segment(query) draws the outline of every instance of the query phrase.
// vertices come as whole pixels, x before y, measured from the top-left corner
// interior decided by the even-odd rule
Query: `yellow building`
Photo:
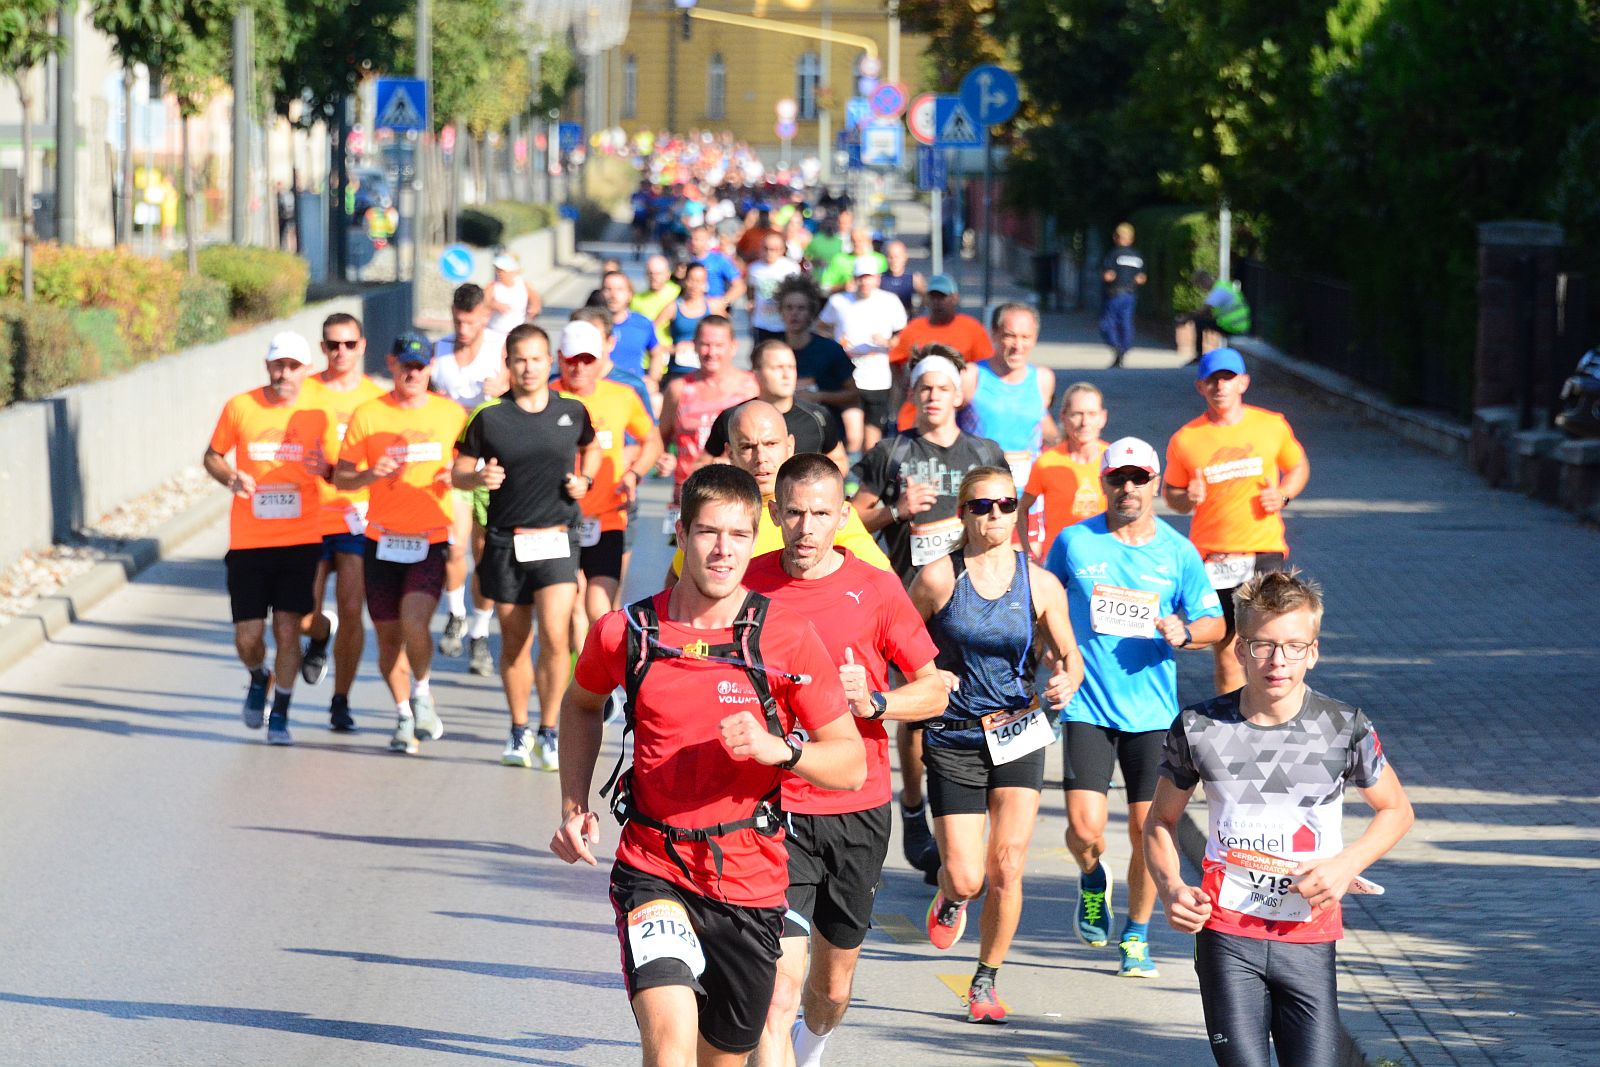
[[[846,103],[856,92],[858,64],[868,50],[853,41],[825,41],[778,31],[783,29],[824,30],[872,40],[881,67],[879,79],[886,82],[895,74],[916,96],[926,38],[899,32],[885,2],[869,0],[777,0],[740,3],[721,0],[697,3],[693,10],[712,18],[689,18],[689,37],[684,39],[685,12],[671,0],[635,0],[627,38],[609,65],[608,99],[626,132],[700,129],[727,130],[756,147],[777,146],[775,106],[785,97],[796,103],[794,154],[813,154],[842,128]],[[711,21],[720,15],[759,20],[766,28]]]

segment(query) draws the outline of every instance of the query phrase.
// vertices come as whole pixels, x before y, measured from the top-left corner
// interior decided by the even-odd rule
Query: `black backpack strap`
[[[779,717],[777,703],[771,692],[769,675],[762,667],[760,636],[771,602],[766,596],[752,591],[747,596],[733,625],[734,642],[739,657],[745,664],[744,670],[761,705],[769,732],[781,738],[787,733]]]
[[[624,726],[618,760],[599,794],[611,800],[611,809],[619,822],[626,822],[630,815],[628,779],[631,775],[631,768],[625,772],[623,768],[627,752],[627,742],[634,729],[637,698],[645,676],[656,655],[660,624],[653,597],[647,597],[624,608],[627,620],[626,635]]]

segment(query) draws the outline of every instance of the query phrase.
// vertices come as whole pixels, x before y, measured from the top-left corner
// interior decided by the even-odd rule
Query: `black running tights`
[[[1338,1067],[1342,1037],[1336,995],[1335,942],[1300,944],[1264,940],[1204,930],[1197,936],[1195,961],[1211,1052],[1220,1067],[1270,1067],[1269,1034],[1281,1067]]]

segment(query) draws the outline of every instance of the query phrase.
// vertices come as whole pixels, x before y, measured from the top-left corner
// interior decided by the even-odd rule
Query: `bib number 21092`
[[[655,959],[672,958],[682,961],[696,978],[705,970],[706,961],[697,935],[683,906],[675,900],[663,898],[650,901],[631,910],[628,916],[627,935],[634,968],[639,968]]]

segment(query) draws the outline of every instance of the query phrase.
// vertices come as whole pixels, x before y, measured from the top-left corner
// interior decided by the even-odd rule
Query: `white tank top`
[[[432,382],[437,391],[461,405],[469,413],[485,400],[485,383],[499,374],[504,368],[504,335],[486,329],[476,358],[468,366],[462,366],[456,356],[453,338],[445,338],[434,342],[435,359],[433,367]]]
[[[526,321],[526,315],[529,301],[526,287],[522,284],[506,285],[497,281],[492,286],[492,298],[495,303],[506,305],[510,310],[492,313],[487,328],[503,335]]]

